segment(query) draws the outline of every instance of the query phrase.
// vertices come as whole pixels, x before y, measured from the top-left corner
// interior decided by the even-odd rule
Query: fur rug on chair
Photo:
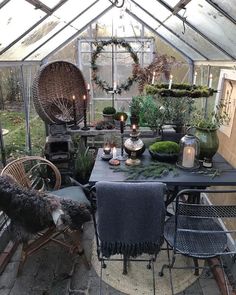
[[[54,225],[60,229],[64,227],[68,226],[72,229],[80,229],[83,223],[92,220],[88,206],[84,204],[80,204],[76,201],[60,198],[52,194],[41,192],[31,189],[26,189],[17,184],[10,176],[0,176],[0,208],[11,220],[10,229],[13,240],[26,241],[30,239],[32,235]],[[55,223],[55,212],[57,216]]]

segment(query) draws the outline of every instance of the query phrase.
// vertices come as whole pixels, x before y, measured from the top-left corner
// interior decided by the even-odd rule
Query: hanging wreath
[[[145,90],[146,94],[153,95],[159,95],[163,97],[189,97],[193,98],[206,97],[210,97],[217,91],[211,88],[208,88],[208,86],[199,86],[187,84],[172,84],[172,88],[170,90],[168,84],[156,84],[152,85],[147,85],[145,86]]]
[[[118,39],[112,38],[111,40],[105,41],[101,41],[95,44],[97,45],[96,50],[93,52],[91,61],[92,73],[92,78],[93,80],[98,86],[100,88],[107,93],[113,90],[113,87],[109,85],[106,81],[101,79],[98,75],[98,67],[96,63],[97,59],[98,58],[100,53],[104,50],[104,47],[112,44],[116,45],[121,46],[126,49],[129,53],[134,62],[135,66],[139,64],[139,60],[137,55],[133,50],[129,43],[122,39]],[[126,81],[119,85],[117,85],[117,88],[116,93],[121,94],[122,90],[127,91],[129,90],[135,80],[137,76],[136,75],[133,70],[131,77],[130,75],[126,80]]]

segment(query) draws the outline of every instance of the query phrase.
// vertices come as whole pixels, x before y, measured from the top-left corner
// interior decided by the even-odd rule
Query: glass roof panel
[[[187,7],[185,15],[187,19],[192,25],[196,27],[207,36],[207,37],[226,50],[227,52],[236,57],[235,49],[236,45],[236,34],[235,25],[205,1],[203,0],[194,0],[189,3]]]
[[[233,18],[236,19],[236,0],[230,0],[232,1],[224,0],[214,0],[215,5],[216,4],[229,15]]]
[[[0,51],[2,50],[13,41],[22,34],[45,15],[45,13],[39,9],[34,9],[34,6],[23,0],[12,0],[9,2],[0,9]],[[18,12],[22,11],[22,13]],[[31,17],[24,17],[29,16]]]
[[[157,0],[150,0],[146,1],[140,0],[135,0],[136,3],[143,7],[143,8],[151,13],[153,12],[156,18],[157,18],[161,21],[163,21],[171,15],[171,12],[166,9],[163,5],[157,2]],[[130,6],[128,4],[127,8],[129,9]]]
[[[21,40],[0,56],[0,60],[21,60],[45,42],[60,30],[67,24],[68,14],[66,21],[62,18],[57,15],[61,15],[59,11],[54,14],[50,16]],[[68,25],[72,29],[66,31],[64,29],[60,34],[60,38],[52,37],[57,41],[50,42],[50,48],[43,46],[49,48],[47,53],[44,50],[44,55],[50,53],[53,49],[59,45],[58,43],[60,39],[62,44],[67,38],[72,35],[75,34],[78,28],[73,28],[75,25],[75,23]],[[99,12],[103,11],[106,7],[110,5],[110,1],[106,1],[106,5],[98,5],[93,6],[87,11],[79,17],[84,23],[82,24],[86,25],[92,18],[98,14],[97,11]],[[71,18],[81,13],[81,8],[75,9],[78,5],[78,2],[73,10],[74,11]],[[87,5],[95,1],[87,0]],[[64,31],[69,35],[65,34],[63,38]],[[74,0],[71,1],[76,4]],[[79,29],[82,28],[80,24]]]
[[[180,0],[165,0],[163,1],[171,7],[174,7],[179,1]]]
[[[82,12],[88,7],[97,1],[93,0],[80,1],[79,6],[78,4],[78,0],[69,0],[58,9],[54,12],[54,15],[60,19],[61,19],[66,22],[68,22],[78,15],[78,14]]]
[[[140,19],[146,24],[152,28],[165,39],[171,44],[175,47],[180,49],[185,55],[194,60],[205,60],[204,57],[199,54],[193,49],[187,45],[172,33],[170,32],[162,26],[155,20],[146,13],[141,9],[135,6],[132,6],[130,11]]]
[[[40,0],[40,2],[41,2],[50,8],[52,8],[57,5],[60,1],[61,0]]]
[[[206,57],[209,59],[215,60],[219,60],[230,59],[230,57],[225,54],[209,42],[203,37],[192,29],[186,24],[183,23],[180,19],[173,15],[172,17],[168,19],[165,23],[165,25],[180,36],[180,38],[184,40],[189,44],[195,48],[200,52]]]
[[[95,18],[100,14],[108,7],[110,6],[110,2],[105,0],[102,0],[94,5],[88,10],[83,14],[69,26],[63,30],[44,45],[26,59],[29,60],[40,60],[42,59],[55,49],[62,44],[67,40],[74,35],[76,35],[70,41],[74,40],[73,39],[78,37],[77,32],[84,28]],[[101,2],[103,2],[103,5],[101,5]]]

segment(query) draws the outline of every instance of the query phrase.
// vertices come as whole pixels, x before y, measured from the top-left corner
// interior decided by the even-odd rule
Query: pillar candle
[[[171,89],[173,76],[171,74],[170,76],[169,85],[168,89]]]
[[[113,89],[113,91],[116,91],[117,89],[117,84],[114,80]]]
[[[213,75],[211,73],[209,76],[209,83],[208,87],[211,88],[212,86],[212,81]]]
[[[111,157],[114,159],[116,159],[117,155],[116,157],[116,147],[113,147],[112,152],[113,156]]]
[[[156,75],[155,70],[153,73],[152,80],[151,84],[154,84],[155,80],[155,73]]]
[[[188,168],[192,168],[194,167],[195,155],[195,151],[194,147],[190,146],[185,146],[187,147],[184,147],[183,151],[183,155],[182,166]]]

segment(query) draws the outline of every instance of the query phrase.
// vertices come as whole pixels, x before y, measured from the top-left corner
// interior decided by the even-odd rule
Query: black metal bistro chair
[[[236,201],[232,197],[231,201],[234,201],[234,205],[230,204],[231,205],[226,204],[226,195],[231,195],[236,193],[236,190],[214,190],[186,189],[179,192],[176,199],[176,205],[175,214],[165,222],[164,234],[167,244],[167,248],[169,260],[169,264],[164,265],[159,273],[161,277],[165,268],[169,268],[171,284],[172,294],[174,294],[172,279],[172,269],[187,268],[195,269],[195,274],[198,275],[199,269],[207,267],[205,266],[200,267],[198,264],[199,259],[204,259],[218,258],[219,264],[214,266],[223,268],[222,255],[231,254],[231,255],[236,253],[235,244],[228,241],[233,241],[230,234],[234,234],[236,232],[236,228],[231,227],[227,229],[225,225],[230,220],[236,217]],[[177,254],[181,254],[193,258],[194,266],[181,266],[175,264]],[[200,204],[189,203],[184,196],[195,195],[201,193]],[[229,295],[229,287],[227,283],[227,279],[224,271],[223,270],[224,280],[224,288]],[[172,258],[171,255],[170,250],[172,250]]]
[[[154,262],[164,240],[163,230],[164,230],[165,213],[166,213],[164,201],[165,185],[162,183],[125,183],[101,181],[96,183],[97,211],[97,218],[94,217],[94,221],[96,237],[98,258],[101,263],[100,288],[100,294],[102,294],[101,286],[102,278],[102,269],[106,267],[105,261],[123,261],[123,274],[127,274],[127,261],[134,261],[148,262],[148,268],[152,269],[153,277],[153,294],[155,294]],[[149,254],[147,258],[137,257],[144,253]],[[120,254],[122,258],[111,257],[116,254]]]

